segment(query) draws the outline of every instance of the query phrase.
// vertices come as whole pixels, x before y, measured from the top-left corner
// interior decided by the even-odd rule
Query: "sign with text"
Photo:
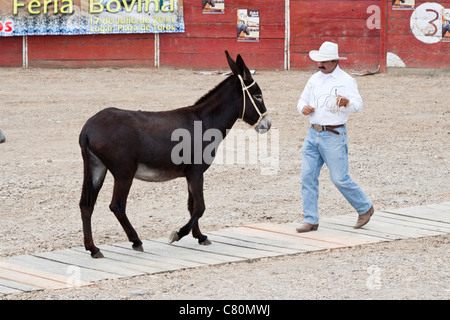
[[[0,36],[52,35],[103,34],[140,33],[166,33],[185,32],[183,12],[183,0],[0,0]]]

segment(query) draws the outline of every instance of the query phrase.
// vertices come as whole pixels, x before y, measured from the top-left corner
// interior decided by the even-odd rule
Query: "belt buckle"
[[[320,125],[316,124],[313,124],[313,128],[317,131],[320,132],[324,130],[324,127]]]

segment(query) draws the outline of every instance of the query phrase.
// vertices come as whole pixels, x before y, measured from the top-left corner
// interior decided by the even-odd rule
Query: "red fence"
[[[339,54],[349,59],[345,63],[348,68],[375,68],[379,65],[380,57],[380,30],[376,28],[370,29],[366,26],[369,15],[366,11],[372,5],[380,6],[381,0],[351,1],[337,1],[331,0],[323,1],[291,0],[290,5],[291,20],[290,25],[290,46],[291,68],[300,69],[309,68],[312,64],[308,55],[309,51],[318,49],[324,40],[339,43]]]
[[[441,9],[446,8],[450,11],[450,0],[430,2],[422,0],[415,0],[416,13],[421,12],[416,17],[425,16],[424,20],[418,20],[416,33],[411,27],[414,19],[412,11],[406,10],[392,10],[392,1],[389,1],[387,13],[387,52],[393,53],[401,59],[407,67],[416,68],[427,68],[450,69],[450,39],[446,42],[439,39],[439,33],[443,22],[441,17],[438,18]],[[422,28],[426,35],[422,36],[420,41],[417,35]]]
[[[389,64],[387,53],[396,57],[407,67],[449,69],[450,65],[450,42],[438,41],[434,38],[436,34],[427,34],[421,41],[410,27],[415,13],[422,4],[429,17],[425,23],[430,28],[439,27],[442,21],[434,20],[434,11],[439,12],[432,4],[422,0],[415,0],[414,10],[394,10],[392,0],[349,0],[343,1],[323,0],[225,0],[225,14],[203,14],[201,0],[184,0],[185,33],[167,34],[140,34],[73,36],[56,36],[0,37],[0,66],[61,67],[143,67],[166,66],[203,69],[214,69],[227,68],[223,52],[228,49],[232,54],[242,53],[251,68],[266,69],[307,69],[314,66],[308,55],[309,51],[318,48],[323,41],[333,41],[339,44],[340,54],[349,58],[344,64],[347,69],[374,69],[380,64],[383,71]],[[260,13],[260,37],[258,42],[238,42],[236,34],[237,9],[258,9]],[[437,1],[438,8],[450,8],[450,1]]]
[[[105,36],[82,35],[76,36],[32,36],[28,37],[28,63],[30,67],[102,67],[106,66],[123,67],[150,67],[154,66],[154,34],[117,34]]]
[[[0,66],[13,67],[19,67],[23,65],[23,48],[22,44],[23,40],[21,37],[14,37],[8,38],[0,38]]]
[[[285,25],[285,10],[284,1],[262,0],[257,1],[251,0],[225,0],[225,14],[202,14],[202,0],[184,0],[184,18],[187,32],[178,34],[160,34],[160,61],[161,65],[184,67],[211,68],[218,68],[226,66],[226,62],[223,51],[227,50],[235,55],[239,53],[243,54],[247,63],[253,68],[275,69],[284,67]],[[257,9],[260,13],[260,35],[259,42],[237,42],[237,9]]]

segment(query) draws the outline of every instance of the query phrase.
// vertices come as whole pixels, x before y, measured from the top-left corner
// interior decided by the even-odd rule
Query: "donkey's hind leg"
[[[91,219],[95,204],[100,190],[103,184],[107,170],[101,161],[87,149],[83,149],[82,152],[84,163],[84,177],[81,197],[79,205],[80,206],[83,230],[85,249],[90,251],[93,258],[102,258],[103,256],[99,248],[96,247],[93,240],[91,224]]]
[[[129,192],[133,179],[132,177],[126,180],[121,180],[115,179],[114,183],[114,187],[113,196],[110,206],[110,210],[113,212],[123,228],[128,237],[129,241],[133,243],[132,248],[137,251],[143,251],[142,242],[139,238],[136,231],[132,226],[126,215],[126,203]]]
[[[82,207],[81,210],[82,221],[84,237],[84,241],[85,249],[90,251],[91,253],[91,257],[94,258],[102,258],[104,257],[102,253],[99,248],[94,245],[92,234],[91,223],[91,217],[93,212],[93,208],[88,208]]]

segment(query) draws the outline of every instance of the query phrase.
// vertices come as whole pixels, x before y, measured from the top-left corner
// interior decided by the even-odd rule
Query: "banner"
[[[112,34],[135,33],[168,33],[185,32],[183,12],[183,0],[0,0],[0,36],[54,35]]]

